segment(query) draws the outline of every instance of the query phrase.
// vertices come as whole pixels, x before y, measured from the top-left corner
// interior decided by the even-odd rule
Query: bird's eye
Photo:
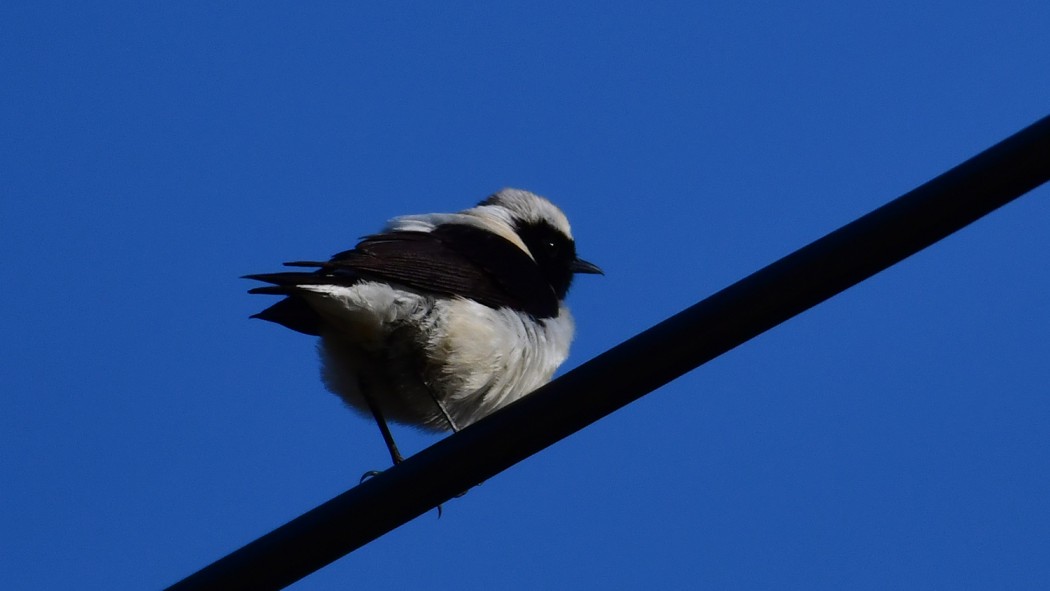
[[[559,266],[564,258],[570,259],[574,257],[574,250],[571,242],[564,235],[548,225],[542,224],[528,224],[516,229],[519,235],[537,261],[544,265],[552,265]]]

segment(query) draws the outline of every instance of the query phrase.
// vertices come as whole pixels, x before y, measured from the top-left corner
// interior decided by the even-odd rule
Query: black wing
[[[290,265],[320,267],[313,273],[290,272],[248,276],[274,285],[253,289],[253,293],[294,294],[296,285],[317,284],[351,285],[362,278],[399,284],[423,292],[439,295],[465,297],[491,307],[509,307],[541,318],[557,316],[558,300],[552,288],[548,285],[535,262],[521,249],[500,236],[473,226],[449,224],[440,226],[431,232],[403,231],[386,232],[367,237],[352,250],[339,253],[326,263],[301,262]]]

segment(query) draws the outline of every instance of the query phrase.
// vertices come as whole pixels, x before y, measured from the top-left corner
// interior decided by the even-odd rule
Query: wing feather
[[[297,286],[322,284],[351,285],[363,279],[399,284],[422,292],[468,298],[491,307],[508,307],[543,318],[557,316],[559,301],[531,257],[517,246],[496,234],[469,225],[445,224],[430,232],[410,231],[392,231],[365,237],[354,249],[338,253],[325,263],[303,261],[286,264],[293,266],[319,268],[312,272],[288,272],[252,275],[248,278],[270,283],[271,287],[255,288],[252,293],[295,294]]]

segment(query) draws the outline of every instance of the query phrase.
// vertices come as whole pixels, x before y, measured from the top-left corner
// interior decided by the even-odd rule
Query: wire
[[[578,367],[530,395],[422,451],[171,586],[169,590],[232,589],[280,589],[313,572],[704,363],[955,232],[1050,179],[1050,116],[1045,118],[908,193],[745,278]]]

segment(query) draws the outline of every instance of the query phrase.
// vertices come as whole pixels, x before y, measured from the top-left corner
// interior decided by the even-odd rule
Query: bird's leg
[[[377,404],[369,394],[362,392],[372,414],[379,428],[390,453],[393,464],[396,465],[402,462],[403,458],[398,449],[385,419]]]
[[[443,403],[437,396],[431,388],[427,388],[429,395],[438,407],[452,431],[455,433],[459,433],[459,428]]]
[[[452,431],[457,434],[460,430],[459,428],[441,400],[436,395],[432,390],[428,388],[428,391],[431,397],[442,413]],[[459,498],[465,495],[468,491],[464,491],[454,496]],[[439,519],[442,513],[442,506],[437,506]]]
[[[392,461],[395,466],[404,460],[398,449],[384,417],[377,404],[372,397],[362,391],[362,393],[379,428],[390,453]],[[444,407],[435,397],[434,399],[444,414],[450,425],[454,430],[459,431],[453,420]],[[374,470],[365,473],[361,478],[361,482],[373,476],[377,476],[380,472]],[[436,507],[439,520],[443,513],[443,506],[440,504]]]

